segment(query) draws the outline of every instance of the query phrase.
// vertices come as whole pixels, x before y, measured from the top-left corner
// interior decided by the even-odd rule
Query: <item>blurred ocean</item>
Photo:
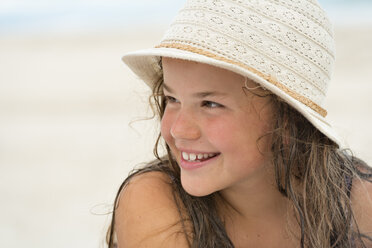
[[[125,0],[120,1],[116,0],[94,0],[90,1],[86,0],[37,0],[33,1],[19,0],[4,0],[0,2],[0,35],[13,34],[58,33],[103,32],[101,31],[125,28],[126,29],[135,29],[140,26],[148,26],[149,23],[159,26],[166,25],[171,21],[176,12],[183,4],[185,0],[139,0],[135,1]],[[363,24],[372,25],[372,0],[319,0],[320,4],[325,8],[333,22],[337,25],[358,25]]]

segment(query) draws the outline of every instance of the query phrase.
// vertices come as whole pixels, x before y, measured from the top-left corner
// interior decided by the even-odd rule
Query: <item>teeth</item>
[[[196,155],[192,153],[190,155],[189,153],[189,158],[192,162],[193,161],[196,159]]]
[[[183,152],[182,151],[182,156],[184,160],[189,160],[189,157],[187,153]]]
[[[209,158],[214,156],[217,154],[212,153],[206,154],[208,153],[201,154],[197,154],[197,155],[193,153],[190,153],[182,152],[182,157],[184,160],[191,161],[196,161],[194,160],[200,161],[200,160]]]

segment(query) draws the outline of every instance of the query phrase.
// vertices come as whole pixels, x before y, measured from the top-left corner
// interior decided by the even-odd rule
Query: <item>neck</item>
[[[274,221],[281,219],[286,216],[289,201],[286,197],[282,196],[273,182],[275,182],[274,174],[271,169],[265,167],[259,172],[244,181],[242,181],[229,188],[220,191],[220,194],[224,203],[222,209],[222,215],[233,219],[237,219],[244,222],[257,227],[257,224],[262,223],[271,223]]]
[[[301,234],[296,217],[289,199],[281,194],[274,183],[275,179],[273,170],[266,168],[261,172],[257,172],[249,178],[219,192],[221,197],[217,202],[218,210],[226,229],[228,235],[236,247],[298,247],[298,238]]]

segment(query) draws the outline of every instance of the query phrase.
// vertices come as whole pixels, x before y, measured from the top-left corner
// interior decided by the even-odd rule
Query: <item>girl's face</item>
[[[163,58],[164,82],[164,92],[167,102],[164,114],[161,123],[161,132],[180,168],[182,186],[190,194],[196,196],[204,196],[220,190],[247,184],[263,172],[263,168],[270,163],[270,135],[260,138],[271,130],[272,108],[270,102],[270,97],[259,97],[244,89],[244,77],[233,72],[205,64],[169,58]],[[249,82],[248,87],[256,87],[255,83]]]

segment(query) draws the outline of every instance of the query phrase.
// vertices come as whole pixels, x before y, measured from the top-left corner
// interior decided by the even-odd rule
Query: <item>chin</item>
[[[182,178],[182,175],[181,177],[181,184],[184,190],[190,195],[197,197],[201,197],[209,195],[217,191],[217,190],[214,189],[209,187],[206,187],[206,185],[203,185],[189,182],[185,182]]]
[[[189,195],[197,197],[203,197],[211,194],[215,192],[216,191],[204,191],[200,190],[188,189],[184,187],[183,187],[184,189]]]

